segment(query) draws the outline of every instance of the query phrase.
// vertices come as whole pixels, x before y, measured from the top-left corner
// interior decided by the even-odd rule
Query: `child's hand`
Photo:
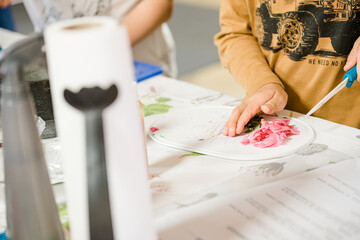
[[[357,80],[360,84],[360,36],[355,42],[351,51],[347,59],[346,65],[344,67],[344,71],[347,71],[357,64]]]
[[[288,97],[286,92],[284,90],[279,84],[273,83],[269,83],[259,88],[256,92],[251,95],[247,95],[240,105],[235,108],[232,113],[230,117],[224,127],[223,134],[233,137],[239,134],[243,131],[244,127],[249,121],[253,116],[262,111],[266,114],[271,114],[277,111],[283,110],[287,102]]]

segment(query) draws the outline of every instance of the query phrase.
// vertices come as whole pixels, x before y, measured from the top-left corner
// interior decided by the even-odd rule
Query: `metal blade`
[[[348,78],[346,78],[328,94],[313,107],[306,115],[307,116],[309,116],[319,109],[321,107],[329,100],[341,90],[346,86]]]

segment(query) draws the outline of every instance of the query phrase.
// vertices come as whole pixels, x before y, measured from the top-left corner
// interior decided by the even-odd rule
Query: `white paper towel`
[[[151,202],[147,176],[146,155],[144,141],[144,137],[138,112],[136,87],[130,46],[125,28],[120,26],[114,19],[106,17],[87,17],[59,22],[49,26],[44,32],[51,89],[57,132],[60,138],[65,169],[65,183],[72,240],[89,239],[88,208],[86,173],[86,163],[85,128],[84,115],[66,102],[63,93],[65,88],[77,93],[81,88],[98,86],[104,89],[114,84],[118,89],[118,97],[103,113],[104,132],[108,179],[112,218],[115,239],[138,240],[156,239],[151,213]]]

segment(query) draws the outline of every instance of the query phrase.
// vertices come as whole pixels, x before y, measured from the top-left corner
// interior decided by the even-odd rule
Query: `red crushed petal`
[[[242,139],[241,143],[245,145],[251,144],[256,147],[263,148],[272,147],[276,147],[282,144],[287,137],[293,135],[298,135],[300,132],[293,125],[289,125],[291,120],[279,120],[267,121],[263,119],[261,121],[261,128],[254,131],[248,136],[246,136]]]

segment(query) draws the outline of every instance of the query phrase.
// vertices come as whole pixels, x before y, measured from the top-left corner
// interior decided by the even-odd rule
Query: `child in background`
[[[175,58],[175,47],[172,35],[166,23],[167,20],[171,17],[173,5],[172,0],[39,0],[23,0],[24,4],[32,21],[36,31],[43,31],[48,24],[61,20],[79,17],[100,15],[105,16],[111,16],[117,19],[127,27],[130,40],[133,47],[133,53],[134,59],[143,62],[154,64],[162,67],[164,75],[171,77],[176,77],[177,73]]]
[[[11,4],[12,0],[0,0],[0,8],[4,9],[5,8],[9,6]]]
[[[359,42],[360,30],[360,3],[356,1],[338,1],[335,5],[332,1],[240,0],[221,0],[220,19],[221,31],[214,37],[222,63],[230,72],[236,80],[240,82],[247,92],[247,96],[239,106],[235,108],[223,131],[224,135],[235,136],[241,133],[246,123],[255,115],[260,112],[270,114],[285,108],[305,114],[319,101],[337,85],[342,81],[344,73],[357,63],[357,56],[360,56]],[[349,126],[360,128],[360,85],[355,82],[351,88],[342,90],[320,109],[312,115]],[[347,57],[351,49],[353,50],[347,61]],[[358,64],[358,82],[360,73]]]

